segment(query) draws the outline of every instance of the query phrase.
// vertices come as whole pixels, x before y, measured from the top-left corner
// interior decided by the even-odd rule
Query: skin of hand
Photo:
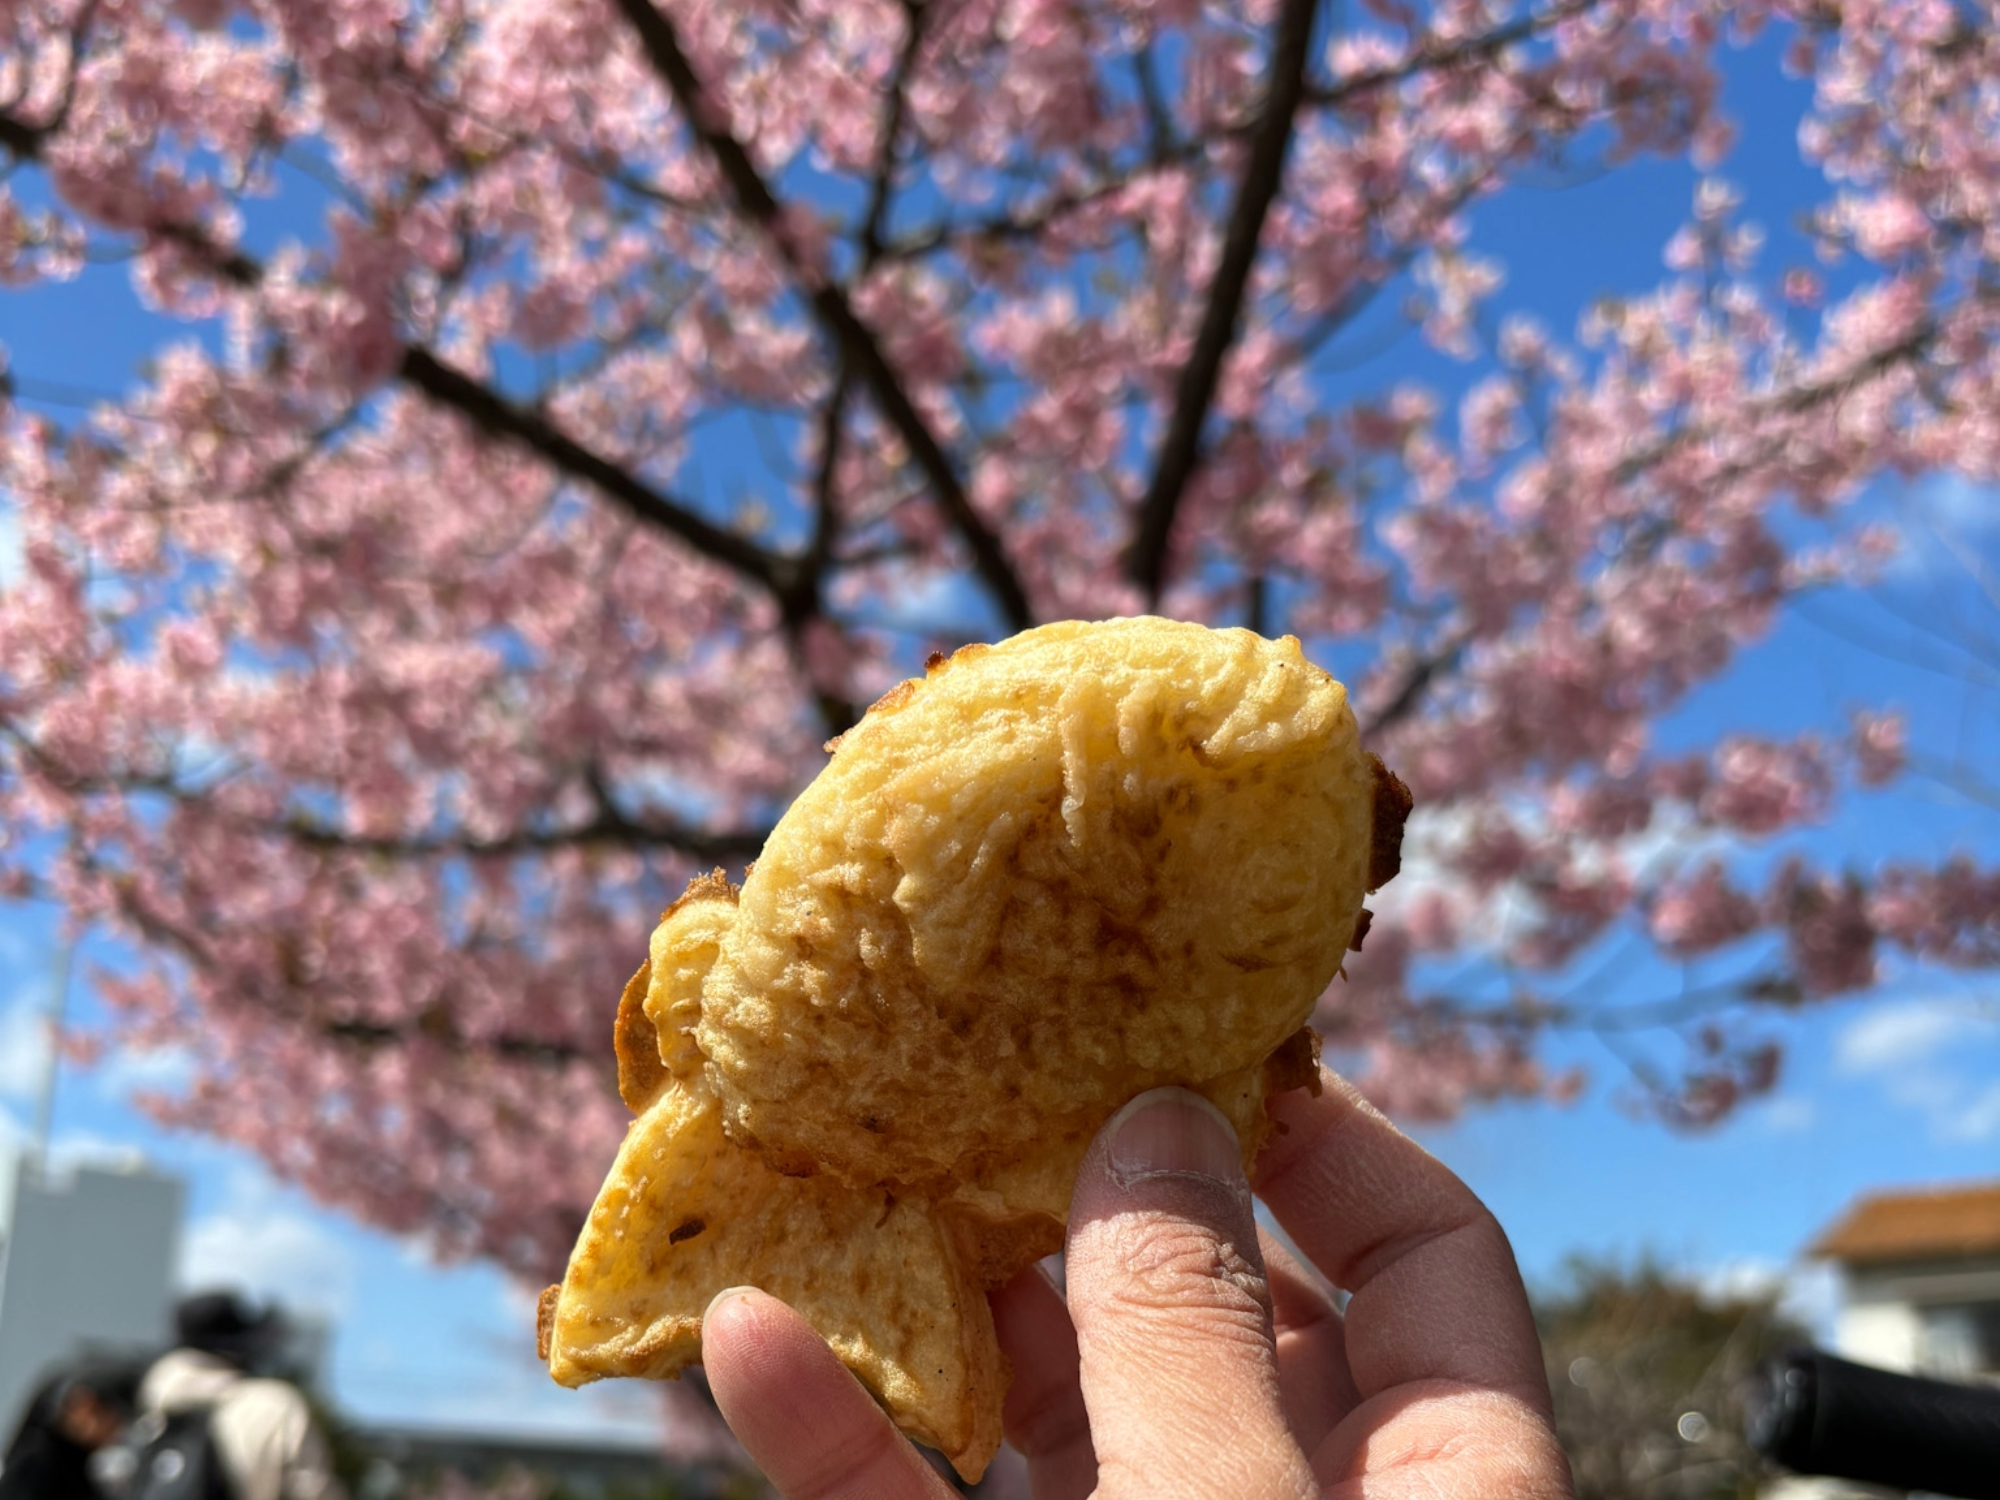
[[[1027,1457],[1035,1500],[1157,1500],[1161,1497],[1240,1500],[1572,1500],[1570,1473],[1554,1432],[1540,1348],[1514,1258],[1499,1224],[1464,1184],[1328,1071],[1319,1097],[1294,1092],[1272,1102],[1279,1130],[1258,1161],[1256,1192],[1310,1264],[1306,1266],[1258,1228],[1231,1126],[1202,1098],[1173,1088],[1140,1095],[1106,1125],[1085,1160],[1072,1198],[1063,1293],[1036,1267],[992,1295],[996,1326],[1015,1373],[1004,1411],[1008,1439]],[[705,1369],[718,1406],[748,1453],[787,1500],[946,1500],[952,1493],[801,1317],[760,1291],[732,1288],[711,1303],[704,1327]],[[1342,1312],[1329,1287],[1351,1293]]]

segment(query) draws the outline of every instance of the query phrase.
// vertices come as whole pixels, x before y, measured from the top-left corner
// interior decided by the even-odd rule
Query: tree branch
[[[643,522],[670,533],[701,554],[727,566],[775,595],[782,607],[799,585],[801,562],[762,548],[739,534],[716,525],[560,431],[538,413],[509,400],[497,391],[438,359],[429,349],[414,345],[405,347],[396,372],[400,381],[468,419],[482,431],[520,443],[569,477],[591,484]],[[168,223],[148,226],[147,234],[180,245],[198,255],[213,273],[237,286],[252,290],[262,281],[264,266],[248,254],[219,245],[198,224]]]
[[[217,243],[197,225],[171,222],[147,226],[145,232],[149,237],[179,245],[197,255],[212,272],[233,285],[246,289],[255,288],[261,281],[265,269],[260,263],[241,251],[229,249]]]
[[[974,510],[953,463],[908,394],[869,327],[856,315],[843,289],[806,262],[797,246],[786,213],[743,146],[717,118],[716,110],[683,50],[674,26],[650,0],[617,0],[618,8],[632,26],[656,72],[667,85],[691,131],[711,155],[740,212],[761,230],[789,267],[799,289],[844,360],[866,384],[879,407],[929,481],[942,509],[972,556],[973,565],[1014,631],[1028,628],[1035,620],[1024,588],[996,536]]]
[[[1185,150],[1175,126],[1171,109],[1163,95],[1155,64],[1156,60],[1152,44],[1148,42],[1140,45],[1131,56],[1136,88],[1147,123],[1151,158],[1154,164],[1167,164],[1179,159]]]
[[[1270,589],[1268,575],[1260,569],[1251,574],[1246,584],[1245,593],[1246,626],[1255,634],[1269,636],[1271,621]]]
[[[1067,215],[1091,206],[1124,189],[1146,173],[1186,164],[1180,160],[1161,163],[1150,162],[1075,190],[1056,193],[1038,207],[1023,213],[1002,213],[967,222],[943,223],[913,233],[884,246],[884,257],[892,260],[919,259],[964,239],[1009,242],[1035,239]],[[1184,141],[1181,157],[1193,157],[1195,150]]]
[[[459,1052],[479,1051],[508,1060],[559,1066],[585,1060],[601,1063],[602,1053],[596,1049],[585,1050],[568,1043],[501,1032],[488,1037],[468,1038],[459,1028],[444,1004],[434,1002],[408,1023],[398,1025],[355,1019],[338,1019],[312,1014],[315,1008],[301,984],[276,976],[298,1003],[286,1006],[276,995],[258,997],[273,1018],[289,1014],[288,1018],[329,1038],[369,1046],[406,1043],[419,1036]],[[205,942],[182,926],[144,907],[130,880],[114,880],[114,898],[118,913],[154,943],[178,954],[190,965],[213,972],[217,965]]]
[[[517,441],[572,477],[589,482],[641,520],[666,531],[784,599],[797,586],[800,569],[797,561],[772,553],[663,496],[626,469],[608,461],[557,430],[540,415],[507,400],[497,392],[441,361],[425,348],[406,348],[398,372],[403,381],[468,419],[483,431]]]
[[[1361,735],[1364,741],[1371,739],[1413,715],[1421,704],[1434,679],[1456,668],[1473,636],[1469,630],[1462,629],[1449,635],[1443,643],[1413,663],[1390,700],[1361,726]]]
[[[843,437],[845,411],[851,386],[843,366],[820,413],[820,459],[814,486],[813,526],[798,585],[781,603],[783,623],[795,666],[811,692],[829,738],[837,738],[857,723],[861,715],[853,701],[815,681],[807,647],[806,627],[815,619],[827,618],[821,589],[827,569],[835,563],[833,552],[840,525],[835,496],[836,473]]]
[[[786,617],[802,675],[811,680],[810,663],[805,660],[803,631],[808,615],[825,617],[822,583],[834,556],[841,524],[837,501],[837,474],[852,383],[850,366],[843,355],[821,413],[819,464],[814,486],[813,525],[794,611]],[[904,0],[906,32],[889,86],[887,109],[867,206],[859,233],[862,275],[877,266],[883,253],[882,234],[893,195],[901,132],[907,107],[907,91],[922,48],[925,10],[919,0]],[[828,736],[837,739],[859,720],[856,704],[814,682],[811,686]]]
[[[906,32],[889,88],[881,147],[860,234],[864,268],[872,268],[883,253],[882,235],[894,189],[895,172],[899,161],[899,142],[907,111],[907,93],[924,41],[925,6],[913,0],[904,0]]]
[[[715,832],[672,823],[644,822],[624,814],[594,767],[584,777],[598,809],[589,822],[561,828],[519,830],[487,840],[457,834],[376,836],[349,833],[299,813],[288,817],[247,816],[217,805],[167,771],[85,776],[70,771],[10,723],[0,723],[0,732],[39,773],[68,794],[80,797],[107,793],[156,795],[194,818],[210,818],[249,834],[287,838],[307,848],[416,858],[437,856],[498,857],[593,845],[673,848],[702,864],[737,864],[758,855],[771,830],[762,828]]]
[[[10,113],[0,112],[0,146],[19,162],[39,160],[48,131],[48,127],[29,124]]]
[[[17,161],[40,160],[45,140],[62,130],[74,105],[78,75],[87,56],[90,36],[96,17],[99,0],[85,0],[72,27],[65,80],[54,113],[43,123],[31,125],[4,111],[0,111],[0,143]]]
[[[1941,331],[1936,323],[1927,319],[1901,340],[1881,348],[1848,369],[1816,381],[1810,381],[1748,404],[1748,415],[1754,417],[1769,412],[1801,416],[1826,401],[1841,399],[1865,382],[1925,352]],[[1692,423],[1672,431],[1622,460],[1610,474],[1613,485],[1626,485],[1689,444],[1711,436],[1712,428]],[[1733,465],[1732,478],[1746,466]]]
[[[584,1060],[603,1066],[604,1048],[584,1049],[569,1043],[526,1037],[506,1032],[475,1038],[467,1037],[442,1009],[432,1009],[403,1025],[357,1020],[320,1020],[315,1028],[331,1039],[367,1047],[406,1045],[417,1039],[432,1041],[457,1052],[478,1052],[506,1060],[560,1067]]]
[[[302,817],[249,825],[316,850],[376,854],[404,858],[455,856],[470,858],[502,857],[591,845],[672,848],[701,864],[740,864],[758,855],[768,835],[768,829],[711,833],[675,824],[653,824],[635,821],[607,805],[590,822],[566,828],[518,831],[488,840],[461,836],[374,836],[350,834]]]
[[[1156,606],[1163,588],[1170,539],[1178,506],[1200,461],[1201,438],[1227,353],[1234,343],[1267,212],[1278,193],[1304,83],[1317,0],[1286,0],[1273,36],[1265,105],[1251,141],[1249,158],[1228,223],[1222,256],[1209,289],[1209,298],[1191,356],[1181,372],[1174,407],[1149,489],[1142,500],[1127,561],[1128,576]]]

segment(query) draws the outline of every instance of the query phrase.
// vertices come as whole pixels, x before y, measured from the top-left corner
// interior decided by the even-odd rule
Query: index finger
[[[1258,1161],[1256,1190],[1302,1252],[1336,1285],[1350,1293],[1344,1327],[1348,1367],[1364,1400],[1401,1386],[1433,1381],[1505,1392],[1547,1414],[1550,1404],[1539,1341],[1513,1254],[1497,1221],[1464,1183],[1381,1115],[1347,1082],[1324,1068],[1319,1097],[1296,1091],[1273,1098],[1269,1109],[1279,1128]]]
[[[704,1366],[719,1410],[751,1459],[786,1500],[945,1500],[951,1493],[807,1321],[783,1302],[751,1287],[720,1293],[705,1312],[702,1329]]]

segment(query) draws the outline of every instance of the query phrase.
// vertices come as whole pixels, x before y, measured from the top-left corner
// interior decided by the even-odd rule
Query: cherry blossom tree
[[[371,1221],[545,1280],[558,1268],[624,1119],[610,1080],[609,1017],[659,908],[694,870],[741,864],[869,699],[935,649],[1061,617],[1152,611],[1296,634],[1351,685],[1367,739],[1415,789],[1417,869],[1391,892],[1319,1024],[1380,1098],[1413,1117],[1573,1087],[1547,1039],[1601,1021],[1552,982],[1618,936],[1660,956],[1737,955],[1718,1003],[1658,1017],[1688,1048],[1639,1074],[1652,1107],[1683,1123],[1716,1118],[1774,1076],[1762,1014],[1870,989],[1884,958],[1980,968],[2000,962],[2000,872],[1971,861],[1756,864],[1758,849],[1903,770],[1904,727],[1885,711],[1784,742],[1739,733],[1669,756],[1651,731],[1803,594],[1859,578],[1884,551],[1853,502],[1884,476],[2000,474],[2000,41],[1990,0],[1375,0],[1354,17],[1309,0],[5,0],[0,5],[0,276],[21,295],[115,257],[150,310],[177,327],[130,390],[81,414],[34,401],[34,349],[11,350],[0,476],[23,556],[0,601],[0,879],[126,941],[134,963],[102,980],[124,1046],[185,1049],[194,1080],[153,1108],[259,1151],[281,1172]],[[1801,141],[1829,186],[1810,228],[1850,286],[1770,266],[1731,191],[1706,183],[1652,293],[1597,307],[1575,331],[1500,316],[1498,267],[1467,240],[1470,208],[1550,162],[1727,153],[1716,49],[1773,26],[1816,91]],[[1405,384],[1335,403],[1321,375],[1341,332],[1384,291],[1409,298],[1423,337],[1486,370],[1460,401]],[[1499,1001],[1436,978],[1465,954],[1506,976]]]

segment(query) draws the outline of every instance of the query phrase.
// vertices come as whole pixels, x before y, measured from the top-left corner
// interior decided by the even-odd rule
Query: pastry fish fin
[[[981,1475],[1000,1443],[999,1412],[1006,1378],[983,1289],[956,1236],[927,1202],[848,1186],[826,1172],[807,1178],[785,1177],[724,1135],[719,1108],[705,1090],[670,1079],[630,1130],[583,1230],[546,1323],[549,1367],[555,1380],[570,1387],[607,1377],[672,1378],[701,1358],[701,1316],[715,1294],[732,1285],[756,1285],[804,1315],[906,1433],[942,1451],[968,1481]]]

